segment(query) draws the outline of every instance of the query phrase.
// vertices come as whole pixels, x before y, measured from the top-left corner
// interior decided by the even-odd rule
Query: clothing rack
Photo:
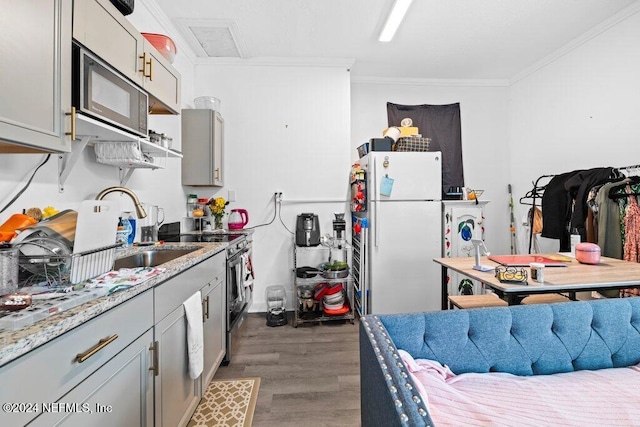
[[[640,183],[640,177],[636,176],[633,176],[626,178],[620,182],[620,185],[610,189],[609,192],[608,197],[613,200],[627,197],[632,196],[639,196],[640,192],[622,193],[617,193],[620,186],[627,185],[634,185]]]
[[[528,253],[531,253],[531,251],[533,240],[533,217],[535,210],[536,206],[536,202],[539,198],[541,201],[546,185],[540,187],[540,182],[542,179],[546,179],[555,177],[555,175],[542,175],[537,178],[535,182],[533,182],[533,188],[522,197],[519,199],[520,204],[531,205],[530,212],[528,215],[530,224],[529,231],[529,238]],[[531,203],[526,203],[525,200],[527,199],[531,199]]]
[[[640,175],[640,165],[634,165],[630,166],[626,166],[617,168],[619,170],[625,170],[629,172],[624,174],[626,175],[624,176],[636,176]]]
[[[520,203],[526,205],[531,205],[530,216],[534,214],[535,209],[537,205],[537,201],[540,200],[540,206],[544,191],[547,185],[540,185],[541,180],[546,179],[551,179],[557,175],[554,174],[550,175],[540,175],[533,184],[533,189],[529,191],[526,195],[520,198]],[[620,174],[629,178],[632,183],[640,183],[640,164],[632,165],[613,168],[612,169],[617,170]],[[528,250],[530,254],[533,242],[533,218],[530,218],[529,246]],[[610,194],[609,197],[613,199],[631,196],[640,196],[640,192],[636,193],[626,194]],[[532,200],[529,204],[528,200]]]

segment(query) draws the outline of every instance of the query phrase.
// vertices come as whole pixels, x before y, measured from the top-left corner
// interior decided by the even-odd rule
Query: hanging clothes
[[[624,255],[624,260],[632,262],[640,262],[640,208],[635,197],[632,193],[631,188],[628,184],[625,189],[628,196],[629,202],[624,219],[625,234]],[[639,288],[629,288],[620,290],[620,296],[637,296],[640,292]]]
[[[625,237],[624,250],[624,261],[640,262],[640,207],[639,207],[635,197],[630,195],[629,198],[629,203],[624,220]],[[631,194],[631,188],[627,184],[626,188],[627,194]]]
[[[621,228],[621,221],[620,210],[617,202],[609,197],[610,191],[625,184],[624,180],[622,181],[614,182],[603,184],[598,191],[595,197],[595,204],[597,207],[597,215],[596,219],[597,227],[597,243],[601,249],[601,255],[606,257],[618,259],[623,259],[623,248]]]
[[[607,182],[616,181],[624,178],[621,172],[611,167],[594,168],[578,172],[566,180],[565,184],[565,188],[569,193],[570,197],[574,200],[573,208],[570,221],[570,230],[576,229],[580,235],[583,242],[592,241],[588,239],[586,222],[588,209],[587,206],[587,198],[590,191],[593,187]]]

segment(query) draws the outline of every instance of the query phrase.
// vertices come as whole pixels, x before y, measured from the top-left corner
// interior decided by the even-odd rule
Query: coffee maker
[[[334,238],[341,248],[344,241],[344,234],[346,227],[346,222],[344,218],[345,214],[343,213],[334,213],[335,219],[333,220],[333,224]]]
[[[320,230],[318,216],[312,213],[303,213],[297,216],[295,239],[297,246],[316,246],[320,244]]]

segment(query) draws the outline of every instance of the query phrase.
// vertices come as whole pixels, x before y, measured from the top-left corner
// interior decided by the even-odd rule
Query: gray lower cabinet
[[[202,289],[204,320],[204,369],[202,377],[202,395],[214,376],[225,355],[226,343],[225,344],[226,334],[225,301],[226,297],[225,286],[225,271],[223,270],[208,284]]]
[[[149,344],[153,338],[153,331],[150,329],[121,352],[52,406],[55,411],[42,414],[30,425],[48,427],[52,426],[79,427],[146,426],[150,427],[154,425],[153,410],[153,375],[150,369]]]
[[[174,277],[83,324],[0,368],[0,377],[4,386],[0,386],[0,402],[7,403],[38,404],[38,411],[0,412],[0,426],[17,426],[29,424],[35,426],[183,426],[188,423],[199,402],[203,392],[219,366],[225,352],[225,280],[226,264],[225,253],[221,252]],[[199,290],[202,296],[204,331],[204,373],[199,377],[191,380],[188,370],[187,341],[187,321],[183,303]]]
[[[142,416],[134,425],[147,425],[149,413],[148,392],[153,389],[145,367],[151,357],[148,348],[153,339],[149,333],[153,325],[153,292],[149,290],[83,324],[0,368],[0,377],[4,386],[0,386],[0,401],[6,403],[39,404],[38,411],[0,412],[0,426],[22,426],[37,417],[47,416],[40,425],[53,425],[47,421],[51,419],[59,420],[65,415],[77,415],[53,412],[70,408],[74,411],[73,404],[88,402],[112,406],[122,417],[129,418],[128,412]],[[119,393],[137,396],[134,406],[124,406]],[[70,406],[53,405],[57,401]],[[136,384],[136,390],[130,390],[131,384]],[[128,425],[114,423],[110,425]]]
[[[22,2],[18,1],[0,0],[0,26],[3,32],[0,53],[2,59],[0,96],[0,152],[70,152],[72,139],[64,134],[71,131],[71,118],[64,114],[71,114],[71,34],[72,0],[35,0]]]
[[[205,378],[212,377],[224,355],[224,332],[226,327],[222,317],[225,294],[223,285],[225,278],[225,254],[222,252],[196,265],[156,287],[154,291],[154,309],[156,318],[155,331],[155,341],[158,357],[158,372],[155,378],[155,426],[183,426],[188,423],[199,402],[206,385]],[[203,300],[204,342],[204,374],[193,380],[189,374],[187,348],[187,320],[183,302],[199,291]]]
[[[189,375],[187,349],[186,342],[187,320],[183,306],[179,306],[155,326],[155,334],[157,349],[159,356],[159,372],[155,379],[155,414],[156,426],[182,426],[186,425],[197,406],[200,399],[199,390],[199,379],[191,379]]]

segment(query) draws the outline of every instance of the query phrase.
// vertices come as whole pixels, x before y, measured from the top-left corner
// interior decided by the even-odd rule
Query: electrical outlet
[[[229,191],[228,189],[228,201],[231,202],[236,202],[236,190],[234,190],[230,189]]]
[[[281,202],[283,198],[283,193],[280,191],[275,191],[274,193],[274,197],[276,202]]]

